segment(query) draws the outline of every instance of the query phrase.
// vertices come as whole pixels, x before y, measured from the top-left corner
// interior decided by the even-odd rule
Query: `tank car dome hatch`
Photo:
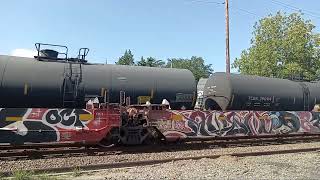
[[[37,49],[37,55],[34,57],[38,60],[49,61],[68,60],[68,47],[66,46],[53,44],[35,43],[36,51]]]
[[[42,49],[44,50],[40,50],[40,57],[52,58],[54,59],[58,58],[58,56],[59,52],[51,49]]]

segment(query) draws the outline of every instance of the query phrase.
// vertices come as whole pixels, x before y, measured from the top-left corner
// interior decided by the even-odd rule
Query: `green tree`
[[[320,66],[319,61],[319,34],[313,32],[315,26],[308,20],[304,20],[299,12],[288,15],[284,13],[279,12],[274,15],[270,15],[257,22],[254,27],[253,37],[251,40],[251,47],[242,52],[240,58],[236,58],[233,64],[233,68],[238,68],[239,73],[246,74],[270,77],[289,78],[295,76],[299,76],[309,80],[314,80],[320,73],[318,70]]]
[[[115,63],[118,65],[134,65],[134,59],[133,54],[132,54],[130,49],[128,50],[126,50],[123,56],[119,58],[119,60]]]
[[[168,59],[168,63],[167,63],[166,67],[170,68],[170,67],[183,69],[187,69],[191,71],[195,77],[197,81],[202,77],[202,78],[206,78],[210,76],[211,73],[212,75],[213,69],[211,64],[206,65],[203,58],[201,57],[192,56],[191,59],[187,59],[177,58]]]
[[[165,62],[161,60],[156,60],[158,59],[151,57],[146,58],[148,59],[144,59],[143,55],[140,60],[140,61],[137,62],[137,65],[140,66],[158,67],[163,67],[165,64]]]

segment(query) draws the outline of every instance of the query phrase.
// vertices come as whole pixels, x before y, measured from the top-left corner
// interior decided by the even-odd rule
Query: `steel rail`
[[[261,151],[250,152],[236,153],[232,153],[218,154],[198,156],[189,157],[173,158],[158,159],[152,160],[134,161],[110,163],[90,165],[79,166],[75,167],[65,167],[53,168],[39,169],[29,170],[27,171],[31,171],[35,174],[48,173],[60,173],[73,172],[75,168],[76,168],[82,171],[89,171],[105,169],[122,168],[134,167],[139,166],[153,165],[157,164],[166,163],[174,161],[191,160],[197,160],[205,158],[212,159],[216,159],[222,156],[246,157],[249,156],[260,156],[280,154],[285,154],[305,152],[319,151],[320,147],[315,147],[317,148],[305,148],[295,149],[283,150]],[[6,172],[0,172],[0,175],[5,176],[10,176],[14,173],[12,171],[8,171]]]
[[[12,150],[0,151],[0,158],[20,158],[24,157],[31,158],[43,158],[44,156],[55,155],[57,156],[62,155],[70,155],[75,154],[94,155],[100,153],[105,153],[105,155],[124,154],[148,153],[157,152],[173,151],[190,150],[196,150],[208,148],[221,148],[231,146],[237,146],[241,145],[245,146],[273,144],[281,144],[296,143],[300,141],[306,142],[309,141],[320,141],[320,136],[317,135],[313,136],[301,136],[294,136],[277,138],[271,137],[247,139],[239,139],[217,140],[204,140],[200,141],[188,142],[180,144],[174,143],[175,142],[159,145],[154,145],[132,146],[120,146],[105,148],[96,148],[74,147],[53,148],[45,149],[41,149],[40,147],[36,147],[40,149],[20,149]]]

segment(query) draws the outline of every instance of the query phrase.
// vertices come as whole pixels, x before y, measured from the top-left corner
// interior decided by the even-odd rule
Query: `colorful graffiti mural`
[[[320,112],[300,112],[282,111],[278,112],[268,111],[231,111],[227,112],[213,111],[182,111],[168,110],[161,113],[153,111],[149,112],[150,122],[159,128],[160,131],[168,138],[185,138],[189,136],[195,137],[196,136],[202,137],[203,136],[231,136],[270,135],[294,133],[320,133]]]
[[[54,109],[32,108],[2,108],[0,111],[0,143],[22,144],[28,142],[32,143],[43,142],[99,142],[113,126],[119,126],[119,113],[106,110],[96,109],[98,110],[74,109]]]
[[[145,116],[147,121],[146,125],[156,127],[168,140],[189,137],[246,136],[275,135],[305,133],[313,134],[320,133],[320,112],[286,111],[275,112],[273,111],[230,111],[226,112],[216,111],[176,110],[169,110],[165,108],[149,108],[143,107],[139,111],[144,118]],[[62,143],[65,142],[77,142],[89,144],[96,144],[109,135],[113,127],[120,128],[121,124],[120,118],[132,116],[132,112],[138,113],[137,109],[128,108],[127,111],[121,111],[117,108],[67,109],[20,108],[0,108],[0,143],[21,144],[27,143],[54,142]],[[128,112],[128,116],[122,116],[124,112]],[[140,128],[139,123],[136,127]],[[122,126],[121,128],[129,128]],[[133,138],[131,136],[126,138]],[[145,126],[140,127],[145,128]]]

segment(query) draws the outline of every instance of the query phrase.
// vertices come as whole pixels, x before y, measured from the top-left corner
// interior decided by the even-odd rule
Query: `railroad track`
[[[76,167],[78,170],[85,171],[90,171],[106,169],[120,168],[124,168],[140,166],[152,165],[171,162],[173,161],[192,160],[197,160],[205,158],[211,159],[215,159],[224,156],[244,157],[251,156],[260,156],[280,154],[298,153],[305,152],[320,151],[320,147],[315,147],[317,148],[304,148],[285,150],[260,151],[249,152],[233,153],[217,154],[198,156],[189,157],[175,158],[169,158],[150,160],[136,161],[120,162],[112,163],[98,164],[92,165],[78,166]],[[63,167],[59,168],[54,168],[38,169],[33,170],[31,171],[35,174],[50,173],[60,173],[73,172],[75,168],[75,167]],[[12,175],[13,172],[7,171],[9,172],[0,172],[1,177],[2,176],[8,176]]]
[[[178,143],[170,143],[154,145],[130,146],[117,146],[106,148],[89,147],[74,146],[64,146],[60,145],[56,146],[44,145],[43,146],[39,145],[34,146],[33,150],[31,145],[26,146],[25,149],[21,146],[13,148],[14,147],[6,146],[0,147],[0,159],[3,160],[31,159],[48,158],[79,156],[116,155],[119,154],[128,154],[145,153],[179,151],[192,150],[196,150],[212,148],[237,147],[242,146],[251,146],[268,145],[283,144],[305,142],[314,142],[320,140],[320,135],[291,135],[286,137],[270,136],[261,136],[253,138],[243,137],[232,138],[228,137],[228,138],[205,139],[201,138],[197,139],[188,139],[185,141]]]
[[[0,159],[4,160],[12,159],[10,160],[24,159],[28,158],[30,159],[49,158],[53,158],[63,156],[69,156],[92,155],[102,155],[100,154],[107,155],[113,155],[121,153],[121,151],[117,151],[103,148],[89,148],[91,149],[79,147],[80,148],[70,148],[66,147],[64,148],[58,148],[38,149],[29,149],[25,150],[23,149],[17,150],[11,151],[13,150],[4,151],[0,152]]]

